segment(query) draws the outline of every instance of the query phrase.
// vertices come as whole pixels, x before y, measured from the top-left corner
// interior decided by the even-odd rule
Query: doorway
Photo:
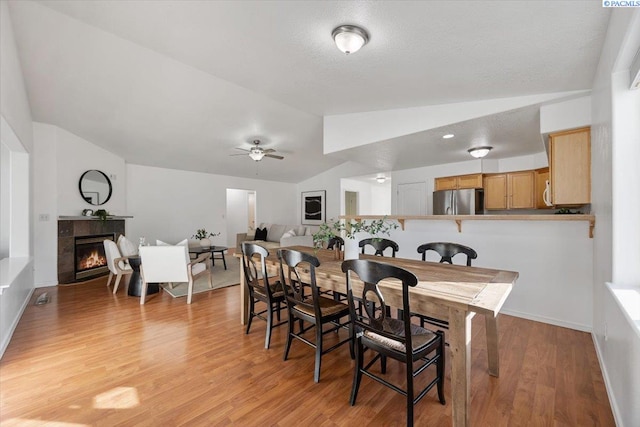
[[[358,215],[358,192],[350,191],[345,191],[345,215]],[[351,225],[348,221],[346,224],[347,231],[350,232],[351,230]]]
[[[255,230],[257,213],[257,195],[255,190],[231,189],[227,189],[226,206],[227,244],[229,248],[236,248],[236,238],[237,234]]]

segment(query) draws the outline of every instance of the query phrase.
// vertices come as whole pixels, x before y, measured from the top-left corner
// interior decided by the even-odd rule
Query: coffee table
[[[212,246],[208,247],[189,247],[189,253],[197,255],[204,253],[211,253],[212,257],[211,256],[212,262],[212,266],[215,266],[215,259],[219,259],[223,260],[224,269],[227,270],[226,261],[224,253],[229,248],[222,246]],[[216,252],[220,254],[220,257],[218,258],[215,257]]]

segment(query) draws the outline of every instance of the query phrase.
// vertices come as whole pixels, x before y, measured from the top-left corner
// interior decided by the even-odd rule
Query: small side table
[[[140,272],[141,260],[140,256],[132,256],[127,259],[133,271],[129,278],[128,295],[140,297],[141,295],[141,289],[143,285],[141,276]],[[159,292],[159,284],[149,284],[147,295],[157,293]]]

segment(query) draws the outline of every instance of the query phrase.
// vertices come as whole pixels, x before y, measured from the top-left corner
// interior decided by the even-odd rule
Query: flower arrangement
[[[352,221],[348,223],[338,220],[331,219],[330,222],[321,224],[317,232],[312,234],[315,247],[322,247],[324,243],[327,243],[332,237],[341,235],[344,230],[345,236],[350,239],[355,239],[356,233],[363,232],[368,233],[374,238],[380,238],[379,235],[383,234],[389,236],[391,231],[398,228],[397,222],[390,222],[385,215],[384,217],[378,219],[370,220]]]
[[[221,234],[220,232],[216,233],[213,233],[209,232],[204,228],[200,229],[198,229],[195,234],[191,236],[192,238],[200,240],[206,239],[210,237],[214,237],[219,235]]]

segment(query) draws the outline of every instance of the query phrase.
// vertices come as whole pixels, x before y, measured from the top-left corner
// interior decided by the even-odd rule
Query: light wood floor
[[[239,323],[239,291],[237,286],[195,295],[193,305],[161,293],[140,307],[138,298],[126,296],[123,289],[114,297],[102,279],[79,285],[37,289],[34,298],[45,290],[52,297],[49,305],[28,306],[0,363],[0,423],[4,426],[31,425],[159,426],[184,425],[296,426],[405,425],[405,398],[364,377],[355,408],[348,405],[353,365],[346,346],[324,356],[320,384],[313,383],[313,350],[299,341],[293,343],[289,361],[282,361],[285,326],[275,329],[270,351],[263,348],[265,323],[257,319],[248,336]],[[502,315],[499,323],[501,371],[500,379],[488,376],[483,320],[477,317],[473,322],[471,386],[471,420],[475,426],[614,426],[613,418],[590,334]],[[451,406],[438,404],[434,388],[416,407],[416,426],[446,426],[451,424]],[[389,361],[388,375],[402,383],[401,366]],[[446,396],[450,401],[450,385],[447,373]]]

